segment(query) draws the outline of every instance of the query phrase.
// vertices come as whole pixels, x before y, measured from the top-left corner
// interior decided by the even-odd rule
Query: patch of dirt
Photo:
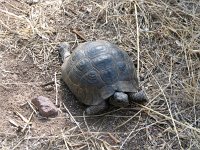
[[[200,117],[199,95],[200,91],[200,57],[199,53],[200,43],[199,37],[200,25],[200,6],[198,1],[167,1],[163,0],[141,1],[121,1],[117,0],[105,1],[79,1],[43,0],[33,5],[29,5],[24,1],[5,0],[0,2],[0,125],[0,149],[7,149],[112,149],[199,149]],[[116,44],[128,53],[140,71],[140,86],[145,90],[150,101],[146,105],[133,104],[126,108],[111,108],[104,114],[93,116],[85,116],[83,112],[86,107],[78,101],[63,82],[60,75],[60,68],[61,64],[56,47],[59,42],[68,41],[71,45],[71,52],[80,43],[97,39],[104,39]],[[59,115],[55,118],[43,118],[37,114],[28,102],[33,98],[40,95],[45,96],[51,99],[54,104],[58,101]],[[53,83],[45,87],[41,86],[49,82]],[[17,128],[11,121],[21,126]],[[139,64],[136,63],[139,58]]]

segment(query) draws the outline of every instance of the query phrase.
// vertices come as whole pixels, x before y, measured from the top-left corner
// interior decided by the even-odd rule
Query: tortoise
[[[136,70],[132,61],[126,52],[115,45],[107,41],[101,40],[91,41],[79,44],[73,51],[70,55],[69,46],[68,42],[63,42],[58,45],[58,49],[63,62],[61,69],[62,78],[67,85],[71,91],[79,101],[88,106],[85,111],[87,115],[91,115],[100,113],[104,111],[108,108],[110,104],[119,107],[124,107],[128,106],[130,101],[141,102],[147,101],[147,97],[142,90],[139,90],[139,86],[138,81],[136,74]]]

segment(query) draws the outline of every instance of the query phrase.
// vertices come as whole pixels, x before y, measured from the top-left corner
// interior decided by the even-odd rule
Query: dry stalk
[[[68,109],[63,102],[63,105],[65,109],[70,116],[70,117],[72,120],[80,130],[84,137],[86,142],[87,142],[87,139],[82,129],[79,124],[75,119]]]
[[[154,76],[153,76],[161,91],[163,95],[167,105],[170,115],[174,128],[175,132],[176,132],[177,138],[179,142],[179,144],[181,148],[182,149],[183,149],[180,141],[179,134],[177,130],[177,128],[174,120],[173,115],[170,108],[169,103],[163,90],[163,89],[158,82]],[[171,73],[170,71],[169,80],[170,82],[171,79]]]
[[[28,123],[27,121],[22,130],[22,132],[24,132],[26,128],[30,123],[31,120],[34,113],[34,111],[33,111],[30,116],[28,120]]]
[[[57,73],[55,71],[54,78],[55,85],[55,89],[56,93],[55,91],[56,99],[56,106],[58,106],[58,91],[57,78]]]
[[[136,43],[137,47],[137,78],[139,79],[140,66],[139,62],[140,64],[140,47],[139,36],[140,36],[139,32],[138,17],[137,6],[138,5],[134,4],[135,12],[136,27],[137,35],[137,45]]]
[[[200,130],[191,126],[192,125],[188,125],[174,119],[161,113],[150,108],[146,106],[137,104],[140,106],[146,109],[147,110],[151,111],[152,112],[165,118],[169,120],[173,120],[173,122],[178,124],[184,127],[192,130],[198,133],[200,133]]]

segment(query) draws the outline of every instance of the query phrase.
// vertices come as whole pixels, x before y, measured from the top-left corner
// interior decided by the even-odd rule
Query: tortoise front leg
[[[103,101],[99,104],[97,105],[89,106],[88,109],[87,107],[85,111],[87,115],[93,115],[101,113],[107,109],[108,109],[108,105],[107,101]]]
[[[148,99],[144,91],[142,90],[136,93],[128,93],[130,100],[135,102],[140,103],[147,102],[148,100]]]

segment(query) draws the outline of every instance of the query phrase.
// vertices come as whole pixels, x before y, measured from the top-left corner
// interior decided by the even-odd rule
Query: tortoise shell
[[[99,40],[97,41],[86,42],[79,45],[73,52],[68,59],[65,60],[62,66],[62,77],[65,82],[76,97],[83,103],[87,105],[97,105],[111,96],[117,91],[126,92],[137,92],[139,86],[134,65],[127,53],[116,46],[106,41]]]

